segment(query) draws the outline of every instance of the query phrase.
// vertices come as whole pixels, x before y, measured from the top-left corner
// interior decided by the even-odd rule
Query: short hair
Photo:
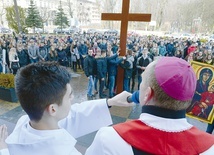
[[[158,61],[158,59],[150,64],[150,70],[147,71],[146,77],[144,82],[149,84],[147,85],[152,88],[154,95],[154,99],[155,105],[164,108],[174,110],[183,110],[187,109],[191,102],[191,100],[187,101],[180,101],[173,98],[166,94],[160,86],[159,86],[155,76],[155,67]],[[166,75],[167,77],[167,74]]]
[[[128,55],[132,55],[133,51],[130,49],[128,49],[127,52]]]
[[[101,54],[108,52],[104,49],[102,49],[101,52]]]
[[[38,121],[42,118],[44,111],[46,107],[53,103],[60,105],[62,104],[62,100],[65,94],[66,90],[66,86],[71,80],[71,75],[67,70],[65,67],[59,65],[58,63],[54,62],[37,62],[39,63],[34,63],[26,66],[20,69],[15,78],[15,89],[19,100],[21,105],[24,110],[28,115],[31,120]]]

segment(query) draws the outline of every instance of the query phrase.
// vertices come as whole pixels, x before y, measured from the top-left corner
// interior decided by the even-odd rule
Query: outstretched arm
[[[9,153],[6,142],[5,141],[8,135],[7,129],[6,125],[1,125],[0,128],[0,155],[9,155]]]
[[[71,111],[67,117],[59,122],[59,126],[67,130],[72,136],[76,138],[95,131],[101,128],[112,124],[113,123],[111,117],[108,107],[109,106],[121,106],[125,107],[134,105],[132,104],[134,103],[129,103],[126,98],[132,94],[125,91],[123,91],[123,92],[108,100],[104,99],[92,100],[83,102],[80,104],[73,104],[71,107]]]

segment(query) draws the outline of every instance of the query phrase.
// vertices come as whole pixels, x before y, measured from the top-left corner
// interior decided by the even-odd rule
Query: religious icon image
[[[189,117],[208,123],[212,123],[212,122],[214,118],[214,78],[213,76],[214,66],[201,63],[192,61],[191,64],[195,72],[197,77],[197,81],[195,93],[191,102],[191,104],[187,109],[187,113],[185,114]]]

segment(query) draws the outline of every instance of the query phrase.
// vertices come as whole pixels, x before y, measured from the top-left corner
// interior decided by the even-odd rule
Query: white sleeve
[[[0,150],[0,155],[10,155],[9,150],[7,148],[5,149]]]
[[[134,155],[133,152],[131,145],[130,145],[119,136],[119,134],[115,131],[113,127],[102,127],[97,133],[91,145],[86,151],[85,155]]]
[[[112,124],[112,121],[110,113],[106,103],[106,99],[100,99],[98,100],[94,100],[82,102],[81,104],[77,104],[77,103],[71,106],[71,109],[69,115],[64,119],[59,122],[59,126],[66,129],[72,136],[76,138],[87,134],[95,131],[101,128],[102,127],[107,126]]]
[[[102,135],[102,132],[103,128],[101,128],[96,134],[96,135],[92,143],[87,150],[86,149],[85,155],[96,155],[94,154],[99,155],[107,155],[108,153],[105,148],[102,140],[106,141],[105,140]]]
[[[212,145],[209,149],[202,153],[199,154],[201,155],[213,155],[214,153],[214,145]]]

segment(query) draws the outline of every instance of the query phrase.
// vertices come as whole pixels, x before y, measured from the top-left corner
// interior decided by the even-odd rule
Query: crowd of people
[[[131,93],[125,91],[109,99],[103,99],[91,100],[78,104],[72,104],[73,94],[73,90],[71,86],[71,73],[64,67],[55,62],[40,62],[31,64],[21,68],[17,74],[15,80],[15,89],[21,105],[24,110],[27,114],[23,116],[19,119],[13,132],[7,138],[7,130],[5,126],[0,126],[0,151],[1,155],[45,155],[49,154],[54,155],[82,155],[75,147],[76,142],[75,138],[82,136],[93,131],[98,130],[94,140],[89,148],[86,150],[85,155],[129,155],[152,154],[178,155],[185,154],[196,155],[194,154],[211,155],[214,153],[214,136],[198,129],[187,122],[185,114],[187,108],[190,104],[196,88],[197,79],[193,69],[187,61],[174,57],[163,57],[154,61],[147,66],[141,76],[142,80],[140,85],[138,98],[142,107],[142,113],[139,119],[107,127],[106,126],[112,124],[111,116],[108,109],[112,106],[132,106],[133,104],[128,102],[127,98],[131,96]]]
[[[79,137],[99,129],[92,144],[86,151],[86,155],[93,155],[97,154],[101,155],[108,154],[134,155],[141,154],[200,154],[211,155],[214,151],[214,139],[213,135],[201,131],[188,123],[185,117],[186,110],[191,104],[197,85],[197,78],[189,62],[193,60],[213,65],[213,59],[214,43],[211,41],[207,42],[191,39],[168,38],[153,36],[142,36],[130,35],[127,40],[127,51],[125,56],[120,57],[119,38],[114,34],[88,34],[84,33],[70,36],[43,36],[39,35],[33,36],[19,35],[15,36],[5,35],[1,36],[0,41],[1,47],[0,51],[6,50],[6,63],[1,59],[1,73],[3,66],[6,66],[8,72],[16,74],[15,81],[15,88],[20,103],[27,115],[20,118],[12,134],[7,137],[6,126],[0,126],[0,153],[4,155],[12,154],[39,154],[43,155],[48,154],[81,155],[74,146],[76,142],[75,138]],[[110,127],[104,127],[112,124],[111,116],[108,108],[112,106],[133,106],[126,100],[134,90],[139,90],[138,100],[142,106],[142,113],[139,119]],[[66,68],[70,67],[75,72],[79,69],[84,72],[88,79],[87,95],[89,100],[79,104],[71,104],[73,97],[73,90],[71,86],[71,74]],[[115,91],[117,71],[117,66],[121,66],[124,70],[124,75],[123,92],[115,96]],[[100,98],[110,97],[105,99],[92,100],[97,92]],[[103,92],[105,88],[109,88],[109,94],[107,97]],[[201,138],[207,139],[202,143]],[[137,84],[135,87],[135,79],[137,79]],[[96,86],[99,81],[99,88]]]
[[[84,33],[80,34],[75,34],[67,36],[47,36],[37,35],[33,36],[19,35],[4,35],[0,37],[0,51],[4,49],[6,50],[6,61],[7,71],[16,74],[18,69],[30,63],[45,61],[56,61],[63,66],[70,67],[75,72],[79,69],[84,71],[89,80],[87,95],[89,99],[93,99],[95,95],[99,93],[99,98],[105,98],[106,96],[103,92],[104,89],[109,89],[108,97],[113,97],[115,94],[117,70],[118,65],[124,69],[124,80],[123,89],[129,92],[133,92],[138,89],[141,82],[141,75],[150,62],[151,63],[157,56],[167,56],[171,57],[173,56],[184,59],[189,62],[193,60],[213,65],[213,59],[214,43],[213,41],[201,42],[200,39],[180,38],[169,38],[154,36],[147,36],[129,35],[127,41],[127,53],[125,57],[119,57],[119,45],[120,41],[118,36],[115,34],[103,34],[97,33],[91,34]],[[0,64],[0,72],[2,72],[2,52],[0,52],[1,57]],[[135,82],[137,76],[137,87],[136,89]],[[99,88],[96,86],[99,81]]]

